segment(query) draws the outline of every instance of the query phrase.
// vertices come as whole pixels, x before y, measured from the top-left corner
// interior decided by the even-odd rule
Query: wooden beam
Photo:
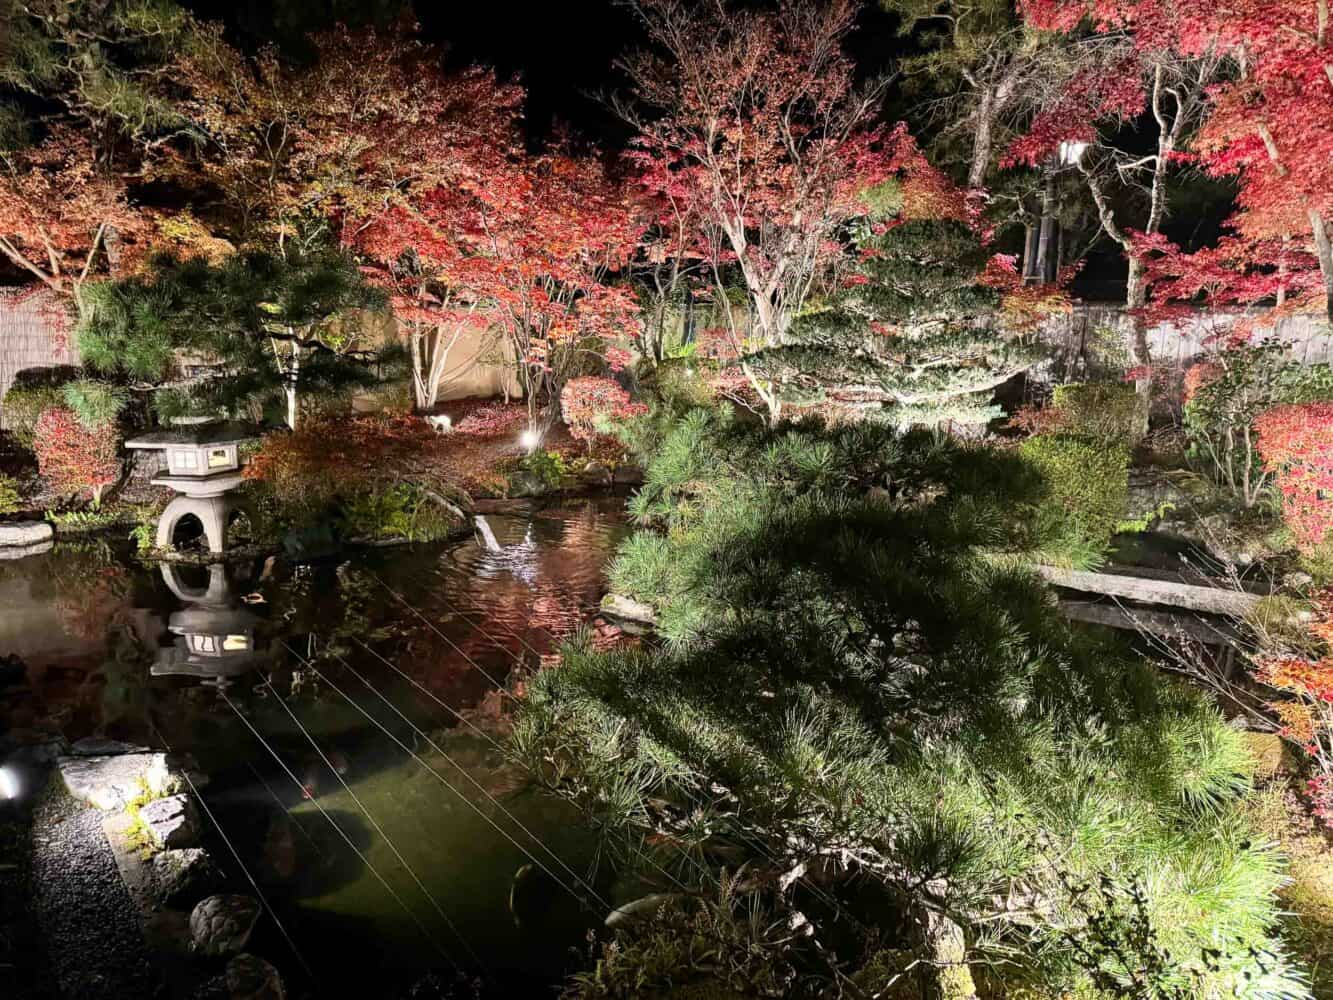
[[[1205,620],[1190,612],[1168,611],[1136,607],[1128,608],[1118,604],[1075,600],[1060,600],[1059,606],[1062,613],[1071,620],[1126,630],[1142,631],[1166,638],[1188,637],[1209,645],[1228,646],[1238,641],[1240,632],[1230,622]]]
[[[1221,587],[1206,586],[1132,576],[1076,570],[1039,564],[1035,569],[1043,578],[1056,587],[1088,593],[1100,594],[1143,603],[1167,606],[1237,618],[1245,618],[1261,599],[1258,595]]]

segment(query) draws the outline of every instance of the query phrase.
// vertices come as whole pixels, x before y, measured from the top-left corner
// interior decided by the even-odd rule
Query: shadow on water
[[[35,739],[43,733],[117,738],[191,752],[211,779],[204,798],[322,985],[337,983],[327,995],[397,996],[402,985],[453,960],[488,971],[515,996],[550,991],[589,927],[606,915],[576,883],[584,878],[608,898],[610,873],[597,867],[596,841],[569,807],[525,788],[496,745],[506,738],[507,705],[494,684],[539,665],[539,657],[593,618],[605,587],[604,568],[624,532],[620,499],[554,506],[534,513],[489,516],[494,545],[479,539],[449,545],[367,550],[301,564],[275,559],[219,568],[144,567],[116,540],[81,543],[0,567],[0,646],[23,658],[26,678],[17,696],[0,697],[0,729]],[[295,967],[272,921],[263,921],[254,947],[287,971]],[[232,867],[225,845],[216,844],[218,857]]]

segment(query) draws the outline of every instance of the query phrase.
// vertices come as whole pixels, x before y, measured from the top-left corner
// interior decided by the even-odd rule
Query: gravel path
[[[116,863],[102,829],[100,812],[77,804],[63,793],[54,779],[37,807],[32,828],[32,865],[33,905],[54,978],[66,1000],[125,998],[147,1000],[165,994],[151,964],[140,930],[137,911],[120,879]]]

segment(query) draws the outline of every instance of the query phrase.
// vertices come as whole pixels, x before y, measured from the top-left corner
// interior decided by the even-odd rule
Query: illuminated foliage
[[[1307,790],[1316,815],[1333,828],[1333,591],[1325,590],[1314,598],[1313,618],[1308,627],[1309,640],[1316,653],[1264,655],[1256,660],[1256,678],[1286,696],[1285,700],[1275,700],[1271,706],[1282,722],[1284,735],[1302,747],[1312,760],[1315,772],[1309,780]]]
[[[113,422],[92,428],[85,427],[71,410],[61,407],[54,407],[45,411],[38,420],[34,429],[33,447],[37,457],[40,472],[54,490],[63,493],[89,492],[94,506],[100,505],[103,490],[118,481],[122,470],[119,454],[120,435]]]
[[[730,3],[691,6],[670,0],[642,0],[637,6],[657,51],[640,53],[625,61],[638,106],[629,116],[639,131],[632,156],[640,171],[639,182],[650,195],[683,206],[700,224],[696,248],[719,287],[723,269],[735,269],[747,296],[744,320],[727,315],[727,331],[739,355],[749,341],[761,349],[779,346],[826,267],[845,250],[838,238],[844,222],[866,211],[861,193],[893,173],[892,157],[904,147],[902,131],[874,127],[878,91],[857,88],[853,64],[840,47],[855,20],[856,6],[849,0],[821,4],[808,0],[786,4],[776,13],[750,11]],[[740,368],[772,421],[780,417],[782,402],[771,383],[742,362]]]
[[[1277,487],[1282,496],[1284,517],[1302,550],[1312,550],[1324,544],[1333,529],[1333,403],[1309,403],[1301,405],[1281,405],[1258,416],[1254,425],[1258,440],[1258,449],[1267,470],[1275,475]]]
[[[573,436],[584,443],[590,451],[598,438],[606,436],[612,422],[624,421],[647,411],[646,405],[632,402],[629,393],[613,379],[599,376],[584,376],[567,381],[561,395],[561,409],[563,418]]]
[[[906,952],[905,962],[948,972],[952,983],[970,987],[969,963],[1004,957],[993,969],[1006,985],[1058,997],[1099,983],[1112,995],[1172,997],[1244,995],[1302,997],[1302,979],[1270,935],[1280,862],[1252,833],[1239,812],[1252,766],[1241,739],[1204,700],[1164,679],[1148,663],[1071,630],[1027,571],[975,555],[975,548],[1023,544],[1034,483],[1020,457],[860,424],[829,428],[813,420],[773,432],[696,410],[666,429],[631,508],[644,529],[624,544],[612,569],[613,583],[655,607],[663,647],[601,653],[575,643],[558,667],[531,678],[513,736],[518,752],[551,790],[581,806],[643,878],[681,881],[685,904],[744,872],[748,898],[730,913],[763,912],[762,925],[810,926],[781,953],[803,970],[797,984],[764,986],[779,997],[833,997],[853,974],[872,994],[892,982],[868,961],[880,948]],[[635,923],[619,936],[632,953],[676,954],[695,930]],[[711,948],[723,969],[748,969],[763,937],[721,935]],[[674,987],[700,989],[724,973],[671,963]]]

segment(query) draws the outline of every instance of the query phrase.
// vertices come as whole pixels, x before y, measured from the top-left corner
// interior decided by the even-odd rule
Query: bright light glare
[[[1058,154],[1062,164],[1071,166],[1079,163],[1089,146],[1087,142],[1067,140],[1060,143]]]
[[[4,767],[0,767],[0,799],[13,799],[18,797],[19,789],[17,778],[10,768]]]
[[[540,443],[540,436],[536,431],[529,429],[522,432],[519,438],[520,445],[526,450],[531,451],[535,449]]]

